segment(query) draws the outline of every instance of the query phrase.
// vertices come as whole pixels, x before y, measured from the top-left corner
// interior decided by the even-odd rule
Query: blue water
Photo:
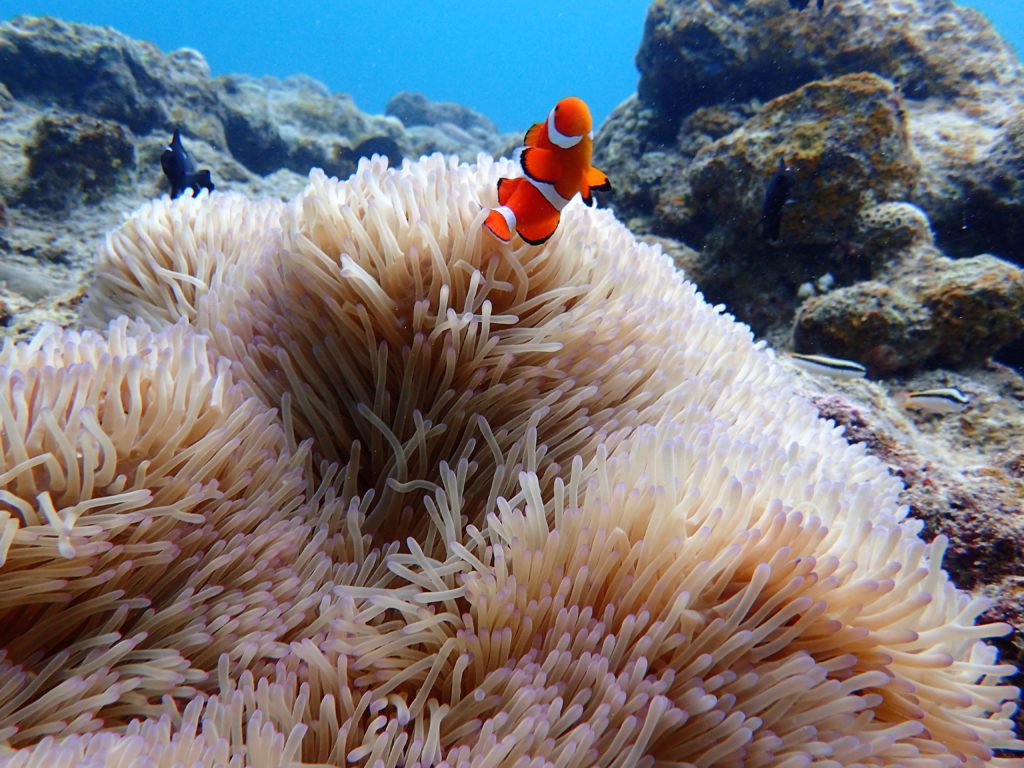
[[[587,98],[598,123],[636,88],[637,74],[633,61],[641,36],[648,0],[593,0],[571,4],[546,0],[433,0],[316,0],[292,5],[281,0],[250,0],[244,4],[199,0],[171,0],[159,4],[125,0],[68,0],[44,2],[0,0],[0,19],[26,13],[112,26],[132,37],[147,39],[167,51],[186,46],[202,51],[215,74],[235,72],[283,76],[302,72],[323,81],[333,90],[351,93],[360,109],[381,113],[390,96],[401,90],[417,90],[434,99],[461,102],[488,115],[503,130],[520,130],[543,116],[557,99],[573,93]],[[1019,52],[1024,51],[1024,0],[973,0],[964,4],[983,10]]]

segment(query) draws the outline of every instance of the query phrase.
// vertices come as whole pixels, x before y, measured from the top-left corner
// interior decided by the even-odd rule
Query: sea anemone
[[[0,725],[36,730],[7,732],[18,765],[82,762],[113,766],[128,752],[169,761],[187,751],[201,764],[306,762],[392,766],[611,765],[775,766],[902,765],[928,768],[998,764],[994,749],[1019,749],[1011,728],[1016,690],[999,683],[1010,672],[984,641],[1007,627],[973,624],[986,605],[956,590],[941,568],[942,539],[926,544],[898,501],[899,481],[792,392],[790,378],[744,328],[700,296],[656,249],[638,244],[610,213],[571,203],[555,236],[545,246],[504,246],[480,228],[508,162],[465,166],[433,156],[391,171],[377,158],[343,183],[314,172],[307,190],[277,215],[251,215],[236,197],[234,215],[267,229],[232,240],[235,256],[190,281],[190,263],[211,265],[201,238],[178,250],[165,228],[201,203],[215,221],[221,195],[153,203],[111,236],[87,315],[96,323],[123,309],[170,328],[141,337],[139,351],[165,333],[209,351],[209,366],[238,382],[211,390],[235,392],[231,411],[271,416],[276,426],[260,446],[296,472],[257,513],[277,524],[283,550],[269,556],[262,581],[237,566],[220,581],[255,629],[226,634],[237,646],[173,646],[190,667],[207,673],[164,690],[161,702],[123,695],[116,707],[31,693],[0,709]],[[210,552],[233,517],[213,498],[167,540],[208,529]],[[267,540],[243,525],[230,549],[260,561]],[[203,562],[174,551],[166,567],[183,579]],[[179,589],[157,574],[137,594]],[[33,568],[59,565],[60,519],[52,551]],[[72,648],[83,630],[68,629],[51,645]],[[76,674],[56,651],[49,675]],[[241,434],[224,456],[259,438]],[[105,596],[117,582],[89,586]],[[193,289],[182,301],[170,284]],[[249,510],[248,496],[227,507]],[[191,325],[170,324],[181,312]]]
[[[276,414],[232,379],[227,361],[209,356],[206,340],[180,323],[156,333],[122,320],[112,323],[105,336],[44,327],[28,344],[5,343],[0,353],[0,415],[3,425],[0,466],[0,738],[12,744],[32,743],[44,734],[83,731],[158,710],[162,695],[193,695],[222,657],[239,668],[274,652],[275,642],[293,627],[307,624],[318,599],[311,575],[325,555],[311,525],[320,511],[306,504],[308,449],[291,446]]]

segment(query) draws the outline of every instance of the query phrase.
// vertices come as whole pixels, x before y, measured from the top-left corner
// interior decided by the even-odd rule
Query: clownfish
[[[499,206],[492,209],[482,225],[500,240],[508,243],[516,232],[527,243],[534,245],[543,243],[553,234],[559,222],[561,209],[579,192],[587,206],[592,204],[592,191],[610,189],[608,176],[591,165],[593,132],[591,114],[585,102],[577,97],[567,97],[557,103],[545,121],[533,125],[526,133],[520,161],[524,176],[516,179],[503,178],[498,181],[497,189]]]

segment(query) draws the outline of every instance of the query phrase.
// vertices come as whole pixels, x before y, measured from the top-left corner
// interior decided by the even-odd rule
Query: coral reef
[[[1024,334],[1024,270],[991,255],[955,260],[946,259],[927,247],[910,253],[902,264],[878,277],[807,299],[797,313],[793,332],[795,348],[805,351],[829,350],[834,354],[863,361],[876,375],[925,366],[963,367],[984,362],[1004,345]],[[884,236],[890,242],[904,237],[898,233]]]
[[[479,147],[496,157],[510,155],[513,149],[522,142],[521,133],[499,135],[497,128],[490,119],[462,105],[450,102],[433,102],[420,93],[403,91],[391,98],[385,108],[385,114],[400,120],[405,128],[407,139],[412,149],[410,157],[418,157],[436,151],[464,157]]]
[[[43,115],[34,125],[35,135],[24,151],[28,162],[26,177],[19,196],[26,204],[64,209],[78,202],[95,203],[129,180],[135,157],[134,147],[122,126],[115,122],[78,116],[74,118]]]
[[[857,250],[867,255],[875,262],[884,263],[884,256],[892,252],[917,246],[933,246],[933,238],[929,221],[927,215],[918,207],[906,202],[886,202],[871,206],[864,206],[858,210],[851,236],[851,242]]]
[[[435,156],[390,172],[378,158],[341,183],[314,172],[307,189],[288,204],[248,202],[223,193],[153,203],[126,221],[104,249],[87,315],[96,323],[121,309],[150,318],[153,331],[116,318],[105,335],[44,330],[28,342],[3,347],[5,428],[2,594],[47,618],[3,639],[8,678],[33,682],[0,688],[0,728],[16,765],[34,766],[88,759],[105,766],[144,752],[157,760],[185,749],[198,764],[286,762],[433,765],[805,764],[811,755],[841,763],[936,766],[1000,765],[992,750],[1024,748],[1012,735],[1013,690],[998,682],[1013,671],[985,642],[1007,628],[973,622],[986,606],[958,591],[941,568],[944,539],[926,545],[898,498],[901,484],[793,391],[795,382],[743,326],[703,299],[656,248],[640,244],[607,212],[571,203],[555,236],[544,247],[500,245],[479,226],[508,163],[464,165]],[[247,222],[239,235],[219,226],[228,213]],[[237,247],[264,229],[258,248]]]
[[[855,74],[832,80],[811,83],[770,102],[735,130],[698,151],[689,169],[688,178],[696,218],[711,225],[704,232],[705,240],[722,242],[721,247],[731,247],[751,241],[761,211],[766,181],[782,161],[792,168],[796,179],[793,204],[787,207],[784,217],[784,239],[801,243],[827,245],[847,238],[853,218],[862,207],[885,201],[905,199],[916,182],[919,168],[911,149],[901,105],[891,84],[871,74]],[[715,211],[730,210],[735,218],[715,218]],[[674,225],[672,219],[664,216],[658,218],[669,228]],[[674,194],[669,186],[664,193]]]
[[[202,167],[212,168],[217,189],[287,198],[301,190],[311,166],[343,178],[354,172],[359,148],[366,139],[387,139],[403,154],[413,157],[440,150],[471,160],[480,152],[499,153],[511,142],[482,117],[463,108],[459,126],[444,120],[407,129],[396,117],[369,115],[359,110],[348,95],[332,93],[323,84],[302,75],[282,80],[235,75],[213,77],[201,53],[185,49],[165,54],[149,43],[133,40],[114,30],[44,18],[23,16],[0,23],[0,190],[8,214],[0,243],[0,261],[13,261],[21,269],[44,273],[49,262],[61,262],[70,274],[54,282],[46,296],[23,296],[9,281],[6,298],[10,310],[0,333],[26,337],[46,317],[66,323],[70,316],[66,310],[90,264],[93,244],[118,223],[122,213],[166,191],[158,157],[174,129],[181,128],[189,151]],[[422,101],[426,113],[442,115],[447,107]]]
[[[781,347],[785,346],[800,302],[799,288],[829,273],[841,289],[865,280],[887,281],[886,268],[909,269],[907,236],[866,237],[860,229],[886,205],[914,205],[924,216],[918,227],[933,233],[934,247],[952,259],[988,254],[1022,265],[1024,202],[1020,187],[1024,105],[1024,70],[1014,53],[980,14],[944,0],[855,0],[829,4],[819,15],[788,12],[773,0],[721,4],[679,0],[662,0],[651,4],[637,61],[642,75],[637,94],[618,108],[595,137],[596,162],[617,181],[610,199],[617,214],[641,232],[679,239],[702,254],[689,271],[705,292]],[[783,209],[781,241],[764,243],[756,234],[762,195],[781,158],[791,166],[797,179],[792,202]],[[977,329],[987,339],[977,355],[906,354],[908,364],[964,364],[1016,340]],[[892,285],[913,301],[921,300],[920,292]],[[932,309],[921,305],[901,325],[913,325],[913,316]],[[972,284],[967,293],[983,293],[985,286]],[[872,292],[870,285],[850,291]]]

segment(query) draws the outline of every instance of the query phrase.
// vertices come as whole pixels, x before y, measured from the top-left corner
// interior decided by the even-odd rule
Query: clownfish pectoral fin
[[[601,191],[611,189],[611,184],[607,176],[603,172],[590,166],[584,174],[580,189],[580,193],[583,200],[588,207],[594,205],[593,190]]]
[[[611,189],[611,184],[609,179],[605,173],[591,166],[586,172],[585,177],[585,183],[589,190],[606,190]]]
[[[542,127],[545,125],[542,121],[531,126],[527,131],[524,137],[524,145],[528,147],[536,146],[539,138]]]
[[[521,164],[525,174],[535,181],[555,184],[560,181],[563,173],[562,164],[554,151],[533,147],[527,147],[523,152],[521,158]]]
[[[522,239],[530,245],[540,245],[547,241],[555,231],[560,219],[559,211],[549,206],[549,210],[542,215],[532,218],[528,221],[519,223],[516,230]]]
[[[497,185],[497,192],[499,205],[503,206],[507,204],[510,198],[518,186],[523,182],[522,178],[513,179],[505,178],[500,178]]]

